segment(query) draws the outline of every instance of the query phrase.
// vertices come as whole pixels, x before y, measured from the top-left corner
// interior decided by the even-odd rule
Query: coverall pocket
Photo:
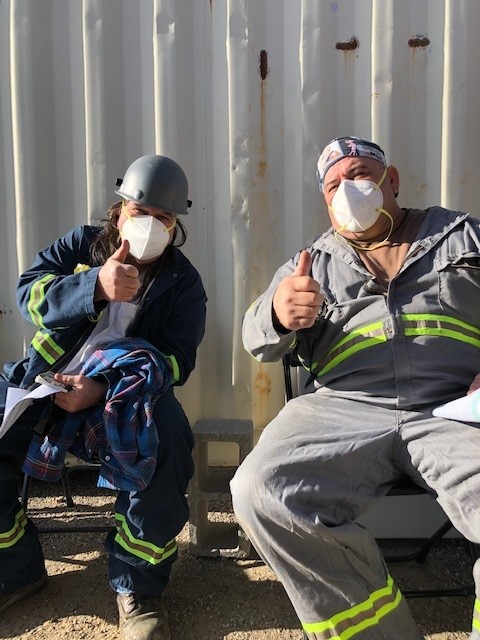
[[[480,253],[470,252],[462,255],[452,256],[448,259],[440,258],[435,259],[435,267],[437,274],[439,303],[442,308],[461,313],[463,318],[475,325],[478,323],[478,298],[480,291]],[[469,308],[472,316],[468,319],[464,316],[469,315]]]

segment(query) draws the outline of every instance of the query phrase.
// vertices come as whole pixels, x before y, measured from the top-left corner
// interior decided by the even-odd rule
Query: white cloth
[[[137,304],[126,302],[110,302],[87,340],[61,372],[65,374],[74,375],[79,373],[83,365],[95,351],[110,343],[124,338],[131,323],[135,317],[138,308]]]
[[[480,388],[474,392],[435,408],[432,412],[434,416],[466,422],[480,422]]]

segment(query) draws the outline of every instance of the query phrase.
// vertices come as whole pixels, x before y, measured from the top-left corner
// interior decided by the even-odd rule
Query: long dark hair
[[[110,206],[106,219],[101,220],[101,229],[90,247],[92,266],[102,266],[120,245],[120,237],[117,224],[121,211],[122,201],[119,201]],[[138,293],[140,299],[151,281],[169,266],[173,261],[173,247],[179,247],[183,245],[187,238],[187,230],[177,217],[172,241],[157,260],[147,265],[145,269],[142,285]]]

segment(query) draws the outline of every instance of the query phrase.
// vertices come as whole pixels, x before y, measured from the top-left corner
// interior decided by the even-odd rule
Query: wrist
[[[285,334],[291,333],[291,330],[282,325],[282,324],[278,318],[273,305],[272,306],[272,323],[274,328],[277,333],[287,335]]]

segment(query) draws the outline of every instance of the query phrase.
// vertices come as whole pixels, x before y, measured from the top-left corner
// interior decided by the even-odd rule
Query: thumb
[[[64,384],[67,385],[73,386],[76,380],[76,376],[66,374],[56,373],[55,372],[54,377],[56,381]]]
[[[127,239],[122,239],[121,245],[110,257],[119,262],[124,263],[126,259],[129,252],[129,243]]]
[[[295,276],[309,276],[312,263],[312,259],[311,255],[307,250],[303,250],[300,255],[298,264],[292,275]]]

